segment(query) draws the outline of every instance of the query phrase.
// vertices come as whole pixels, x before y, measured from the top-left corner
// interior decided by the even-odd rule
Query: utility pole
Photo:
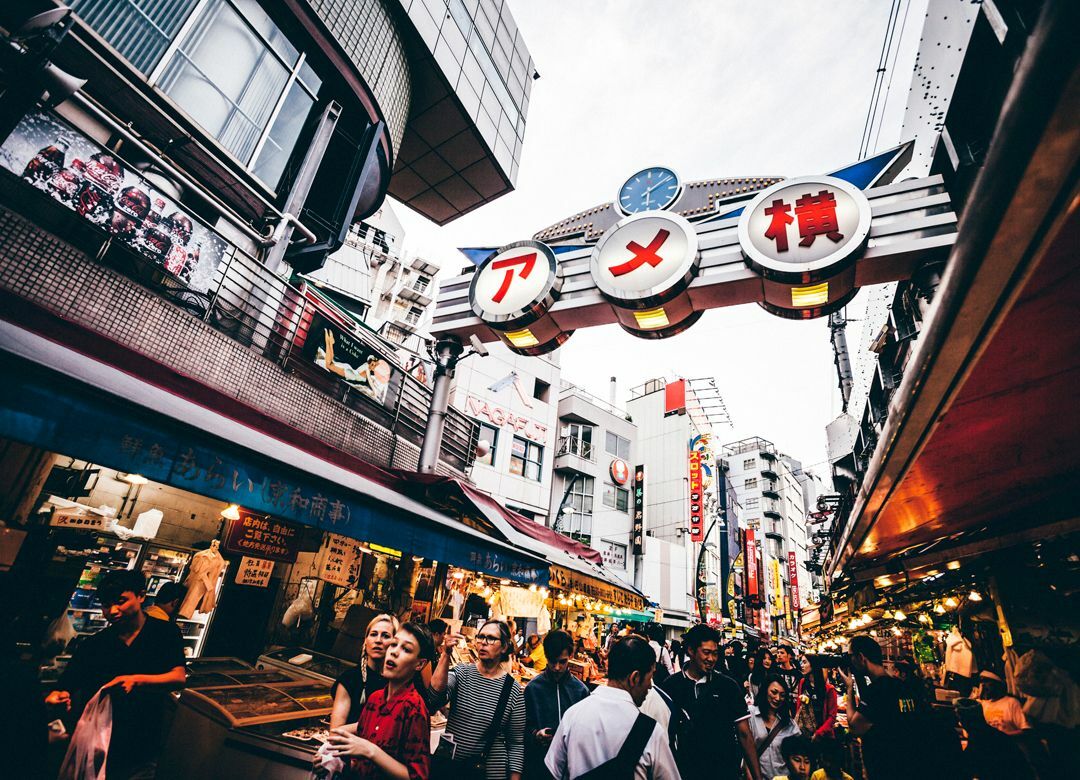
[[[439,339],[431,350],[435,363],[435,373],[431,404],[420,454],[418,472],[432,474],[436,472],[449,402],[450,387],[457,364],[464,351],[464,345],[456,336],[448,335]]]
[[[842,312],[835,312],[829,315],[829,326],[834,355],[834,362],[837,371],[842,399],[842,412],[847,412],[853,387],[853,377],[846,335],[846,320]]]

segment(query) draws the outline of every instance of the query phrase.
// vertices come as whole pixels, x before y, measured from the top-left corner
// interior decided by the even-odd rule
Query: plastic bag
[[[73,734],[58,776],[58,780],[106,780],[106,763],[112,728],[112,705],[110,695],[100,689],[87,704]]]
[[[333,753],[329,744],[323,743],[319,748],[313,760],[313,766],[310,776],[310,780],[332,780],[339,777],[345,771],[345,762]]]

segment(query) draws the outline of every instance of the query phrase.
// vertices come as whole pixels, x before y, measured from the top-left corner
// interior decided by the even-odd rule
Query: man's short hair
[[[166,604],[174,601],[183,599],[188,590],[184,585],[173,581],[169,581],[162,584],[157,593],[154,600],[156,604]]]
[[[146,578],[141,572],[133,570],[114,570],[107,573],[97,586],[97,596],[103,605],[109,605],[117,603],[124,592],[130,591],[137,595],[146,591]]]
[[[688,651],[692,652],[706,642],[712,641],[719,645],[721,637],[719,632],[714,628],[705,624],[697,624],[690,628],[684,635],[684,643]]]
[[[857,635],[850,640],[849,647],[849,655],[862,654],[870,663],[881,664],[883,659],[882,650],[876,641],[871,637],[867,635]]]
[[[425,625],[419,623],[409,622],[402,624],[399,630],[404,631],[410,634],[416,642],[418,647],[418,654],[420,658],[431,660],[435,654],[434,641],[431,633]]]
[[[568,632],[561,630],[552,630],[545,635],[542,642],[545,656],[550,661],[556,659],[564,652],[573,652],[574,644],[574,639]]]
[[[636,635],[631,635],[620,639],[613,644],[608,657],[608,678],[614,680],[625,680],[635,671],[645,676],[655,667],[656,661],[655,652],[645,639]]]
[[[801,735],[793,735],[785,738],[781,743],[780,747],[782,756],[785,762],[789,761],[792,756],[801,756],[810,759],[813,757],[813,746],[811,740]]]
[[[427,622],[427,628],[431,634],[440,633],[445,633],[449,627],[447,623],[442,618],[437,618]]]

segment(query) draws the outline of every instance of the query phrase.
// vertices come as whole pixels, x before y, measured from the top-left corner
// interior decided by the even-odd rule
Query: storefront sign
[[[267,559],[289,563],[295,562],[299,550],[301,537],[300,529],[270,517],[254,514],[241,510],[240,518],[230,522],[223,546],[227,552],[243,555],[254,554]]]
[[[362,553],[357,541],[348,537],[332,533],[326,533],[323,538],[319,559],[318,578],[331,584],[344,587],[355,587],[359,576],[362,559]]]
[[[627,545],[607,540],[602,540],[602,546],[600,549],[605,567],[622,570],[626,570],[626,559]]]
[[[77,131],[56,115],[33,111],[22,119],[0,148],[0,165],[111,235],[113,239],[141,253],[196,291],[206,292],[213,282],[217,268],[228,247],[227,242],[169,197],[160,192],[132,169],[127,168],[119,156]]]
[[[783,584],[780,561],[774,558],[770,558],[769,562],[771,578],[771,595],[772,615],[777,616],[781,615],[783,611]]]
[[[57,383],[51,375],[11,363],[0,354],[0,370],[8,379],[0,385],[0,435],[52,451],[63,452],[125,472],[142,474],[149,479],[282,520],[421,553],[430,558],[484,574],[540,586],[548,583],[548,565],[535,557],[442,527],[438,522],[412,514],[253,451],[225,443],[211,433],[172,423],[125,400],[87,394],[72,383]],[[269,557],[256,550],[241,550],[239,554]]]
[[[87,506],[59,508],[54,509],[48,525],[59,528],[74,528],[79,530],[92,531],[104,530],[107,526],[111,516]]]
[[[274,567],[274,561],[265,559],[243,556],[238,567],[235,582],[240,585],[264,588],[268,587]]]
[[[689,452],[689,518],[690,540],[694,542],[702,542],[704,538],[703,517],[702,471],[701,466],[702,452],[692,449]]]
[[[757,600],[760,592],[758,576],[758,563],[757,550],[754,530],[748,528],[745,532],[745,545],[746,559],[745,570],[746,592],[747,599],[752,602]]]
[[[553,565],[550,568],[550,586],[562,590],[610,603],[615,607],[640,610],[644,609],[644,599],[637,594],[600,579],[561,566]]]
[[[673,213],[649,211],[627,217],[621,220],[601,238],[593,252],[590,267],[593,279],[602,293],[617,303],[636,303],[645,298],[669,299],[686,288],[697,272],[697,235],[690,223]]]
[[[498,593],[499,604],[501,613],[510,617],[519,617],[534,618],[538,617],[544,605],[545,595],[539,591],[532,591],[527,588],[508,586],[500,586]]]
[[[609,473],[613,482],[617,485],[623,486],[630,480],[630,472],[628,464],[622,460],[617,458],[611,461],[609,468]]]
[[[645,504],[644,500],[645,478],[644,465],[637,465],[635,469],[635,477],[633,501],[633,524],[631,536],[631,547],[633,556],[642,556],[644,551],[644,510]]]
[[[471,395],[467,397],[466,406],[467,413],[473,417],[486,419],[489,423],[499,428],[507,427],[531,440],[543,443],[547,441],[547,426],[525,417],[516,415],[511,411]]]
[[[796,555],[795,551],[788,551],[788,578],[791,597],[791,612],[795,615],[796,624],[798,622],[801,605],[798,578],[798,569]]]
[[[321,369],[337,376],[348,385],[382,405],[392,407],[397,400],[402,374],[385,356],[318,312],[312,316],[301,353],[307,361]]]

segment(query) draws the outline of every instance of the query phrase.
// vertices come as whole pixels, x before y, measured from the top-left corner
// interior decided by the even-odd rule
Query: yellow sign
[[[610,603],[616,608],[644,610],[645,606],[644,600],[640,595],[600,579],[561,566],[554,565],[550,566],[550,587]]]

